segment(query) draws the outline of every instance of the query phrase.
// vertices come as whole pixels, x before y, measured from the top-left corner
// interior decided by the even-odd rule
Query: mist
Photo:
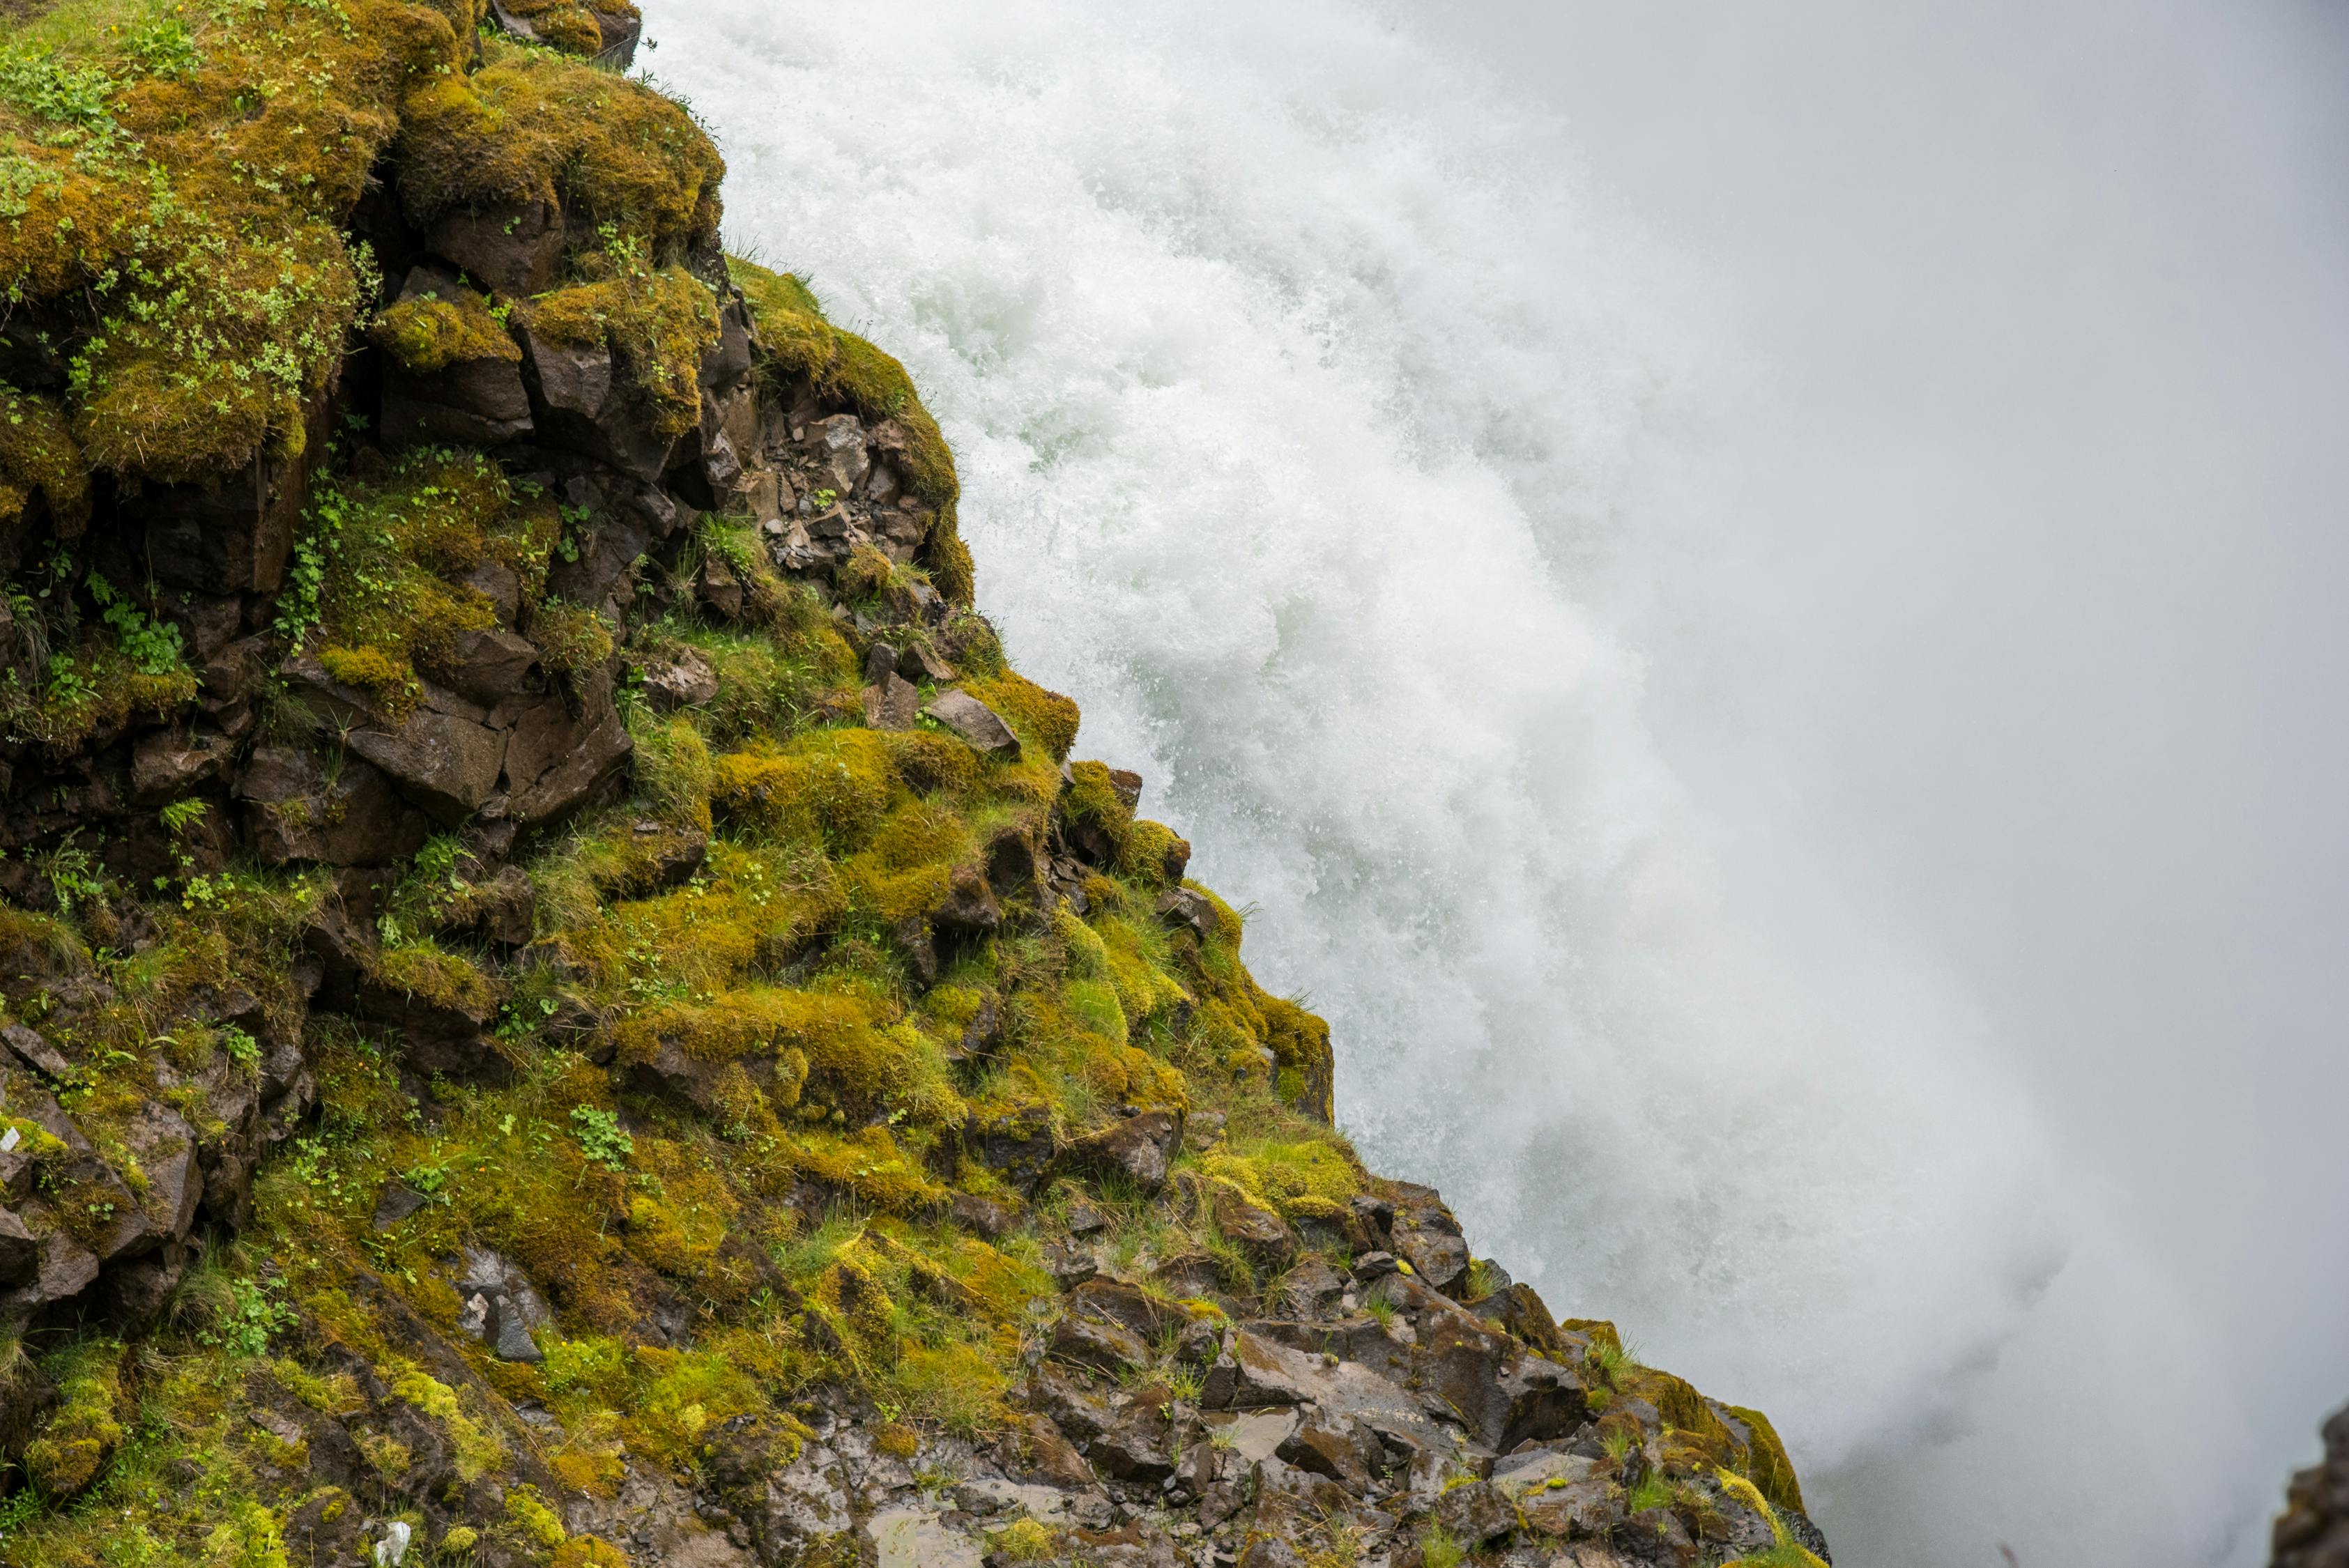
[[[659,73],[688,88],[730,160],[729,243],[809,276],[833,315],[905,358],[957,450],[983,601],[1025,669],[1083,701],[1082,750],[1143,771],[1146,808],[1193,839],[1195,874],[1251,910],[1250,963],[1332,1021],[1341,1120],[1377,1170],[1443,1185],[1475,1240],[1566,1313],[1616,1317],[1654,1363],[1774,1416],[1844,1568],[2084,1564],[2247,1564],[2320,1413],[2349,1395],[2349,1253],[2336,1198],[2344,943],[2341,575],[2349,327],[2339,18],[2284,5],[1458,4],[1441,12],[1352,3],[879,0],[850,10],[718,0],[653,24]]]
[[[1439,29],[1558,115],[1580,172],[1700,268],[1743,386],[1712,386],[1673,519],[1688,537],[1626,623],[1651,659],[1648,714],[1665,753],[1701,799],[1735,801],[1732,876],[1782,892],[1791,873],[1837,879],[1947,971],[2074,1156],[2080,1187],[2135,1263],[2078,1254],[2046,1309],[2072,1320],[2006,1352],[2049,1380],[1986,1374],[1943,1427],[1818,1478],[1860,1562],[1937,1561],[1935,1490],[1952,1487],[1994,1515],[2002,1481],[2016,1537],[2043,1532],[2021,1466],[2076,1469],[2078,1513],[2101,1512],[2096,1469],[2046,1450],[2119,1442],[2122,1421],[2154,1420],[2179,1452],[2229,1474],[2231,1510],[2153,1560],[2259,1562],[2284,1470],[2313,1454],[2313,1425],[2349,1393],[2349,1231],[2338,1194],[2349,934],[2344,837],[2349,463],[2348,10],[2311,5],[1567,4],[1525,6],[1471,0]],[[2155,1352],[2222,1367],[2228,1409],[2153,1409],[2066,1400],[2082,1357],[2141,1331],[2143,1303],[2167,1295],[2197,1337]],[[2110,1560],[2087,1538],[2068,1561]]]

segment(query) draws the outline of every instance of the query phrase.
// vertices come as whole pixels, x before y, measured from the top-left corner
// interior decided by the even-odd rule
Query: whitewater
[[[1374,1169],[1440,1185],[1489,1253],[1568,1315],[1613,1317],[1645,1355],[1719,1397],[1766,1408],[1791,1446],[1843,1568],[1971,1563],[2182,1565],[2242,1558],[2277,1476],[2246,1462],[2241,1410],[2197,1308],[2105,1212],[2106,1195],[2070,1156],[1967,987],[1827,858],[1756,834],[1739,798],[1693,786],[1656,741],[1643,630],[1671,622],[1674,582],[1721,554],[1718,498],[1692,496],[1705,445],[1768,377],[1723,346],[1714,281],[1582,172],[1570,130],[1403,26],[1349,4],[887,0],[849,8],[715,0],[653,15],[651,72],[693,104],[728,157],[729,244],[807,278],[833,316],[904,358],[957,451],[982,601],[1025,672],[1083,702],[1081,750],[1145,775],[1145,808],[1192,840],[1195,874],[1247,909],[1250,963],[1333,1025],[1341,1121]]]

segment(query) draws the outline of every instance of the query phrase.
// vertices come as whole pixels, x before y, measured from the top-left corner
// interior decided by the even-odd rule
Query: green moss
[[[617,376],[643,397],[654,430],[672,439],[696,426],[701,417],[698,375],[701,354],[719,335],[718,307],[708,286],[679,266],[654,267],[642,242],[616,236],[607,249],[581,259],[589,280],[538,297],[528,308],[529,328],[554,342],[579,347],[606,347],[614,354]]]
[[[685,109],[643,85],[549,53],[492,37],[484,40],[482,69],[435,77],[407,98],[398,163],[401,197],[411,221],[424,224],[452,210],[481,211],[542,201],[558,207],[574,243],[609,226],[616,236],[637,241],[654,264],[673,263],[694,242],[715,235],[715,191],[723,161]]]
[[[64,539],[78,536],[88,519],[90,490],[84,457],[71,432],[66,410],[57,400],[0,385],[0,525],[21,518],[36,499],[45,504],[56,533]]]
[[[88,1489],[123,1439],[121,1375],[124,1346],[112,1340],[90,1340],[58,1353],[44,1368],[58,1389],[59,1403],[24,1453],[25,1470],[38,1486],[55,1497],[71,1497]]]
[[[414,374],[431,374],[456,363],[488,359],[519,363],[523,353],[482,296],[461,287],[445,301],[429,293],[404,298],[379,312],[368,332],[397,365]]]

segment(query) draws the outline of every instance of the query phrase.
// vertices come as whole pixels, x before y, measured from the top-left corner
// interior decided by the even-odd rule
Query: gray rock
[[[27,1065],[55,1079],[61,1080],[68,1077],[72,1069],[71,1065],[45,1037],[23,1024],[11,1024],[0,1029],[0,1042]]]
[[[1275,1274],[1286,1269],[1297,1257],[1300,1247],[1296,1233],[1280,1216],[1252,1202],[1231,1187],[1217,1184],[1213,1191],[1212,1211],[1216,1224],[1226,1239],[1236,1244],[1259,1271]]]
[[[428,1205],[429,1200],[398,1181],[390,1181],[384,1186],[371,1221],[372,1229],[378,1233],[387,1232]]]
[[[1136,1115],[1071,1144],[1062,1160],[1066,1168],[1075,1172],[1122,1179],[1146,1192],[1156,1192],[1165,1182],[1169,1162],[1181,1140],[1181,1119],[1175,1112],[1152,1111]]]
[[[957,688],[938,694],[922,711],[980,752],[1009,759],[1019,756],[1020,744],[1008,724],[988,706]]]
[[[132,748],[131,777],[133,803],[149,806],[164,804],[219,778],[233,751],[235,744],[225,735],[210,731],[189,735],[167,728],[143,737]]]
[[[1516,1526],[1516,1509],[1491,1481],[1477,1481],[1445,1491],[1433,1511],[1437,1522],[1463,1542],[1479,1543],[1509,1532]]]
[[[426,244],[435,253],[458,265],[487,289],[516,298],[543,292],[552,285],[564,240],[565,226],[561,210],[544,201],[484,203],[477,209],[453,211],[440,215],[427,231]]]
[[[533,1363],[543,1361],[544,1357],[520,1313],[509,1302],[501,1302],[496,1315],[496,1331],[493,1351],[500,1358],[513,1362]]]
[[[386,775],[400,792],[445,826],[455,826],[472,815],[494,793],[504,758],[507,737],[459,712],[443,711],[439,704],[418,709],[398,726],[354,729],[345,738],[350,748]],[[434,701],[428,686],[427,702]]]
[[[699,707],[717,696],[719,686],[714,670],[698,653],[686,648],[672,657],[648,658],[636,665],[640,689],[657,711],[668,712],[678,708]]]
[[[447,654],[435,661],[430,673],[447,687],[479,703],[493,704],[520,691],[526,674],[538,663],[539,650],[533,643],[503,626],[461,630],[451,638]]]
[[[863,423],[853,414],[840,414],[812,422],[807,428],[807,445],[812,449],[823,485],[834,490],[843,500],[853,495],[871,467]]]
[[[521,825],[534,826],[565,818],[618,774],[631,754],[634,744],[613,703],[608,677],[599,676],[577,696],[575,709],[558,695],[550,695],[523,712],[517,718],[504,756],[510,816]]]

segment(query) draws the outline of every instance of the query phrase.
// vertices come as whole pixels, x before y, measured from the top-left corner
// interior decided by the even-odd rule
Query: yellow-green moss
[[[58,1389],[60,1402],[25,1451],[25,1470],[44,1491],[60,1497],[71,1497],[88,1488],[125,1436],[120,1421],[122,1345],[111,1340],[95,1340],[78,1345],[54,1357],[47,1369]]]
[[[448,300],[429,293],[400,299],[378,314],[369,328],[370,335],[401,368],[419,375],[434,373],[456,363],[489,359],[520,363],[521,350],[481,295],[460,286]]]
[[[638,82],[495,37],[484,39],[482,69],[436,77],[406,98],[399,164],[401,198],[412,221],[426,224],[444,212],[542,202],[559,205],[574,243],[588,241],[608,224],[616,235],[636,239],[656,264],[677,261],[689,242],[716,232],[715,192],[723,160],[683,108]]]
[[[590,280],[543,295],[529,307],[529,328],[553,341],[578,347],[605,346],[614,354],[618,374],[643,397],[653,429],[670,439],[697,426],[701,415],[698,375],[702,352],[717,340],[719,312],[709,287],[679,266],[653,267],[642,244],[617,238],[607,250],[584,259]]]
[[[46,502],[55,533],[66,539],[79,535],[89,513],[89,481],[82,453],[70,430],[65,410],[56,400],[0,385],[0,524],[18,519],[36,497]]]
[[[902,364],[861,337],[841,331],[825,320],[814,296],[799,279],[729,257],[729,274],[749,304],[769,357],[769,374],[780,383],[804,379],[825,399],[846,404],[868,423],[892,425],[890,457],[914,496],[934,514],[920,556],[939,592],[957,603],[969,603],[973,591],[972,561],[956,529],[959,488],[951,454],[934,419],[923,407]]]

